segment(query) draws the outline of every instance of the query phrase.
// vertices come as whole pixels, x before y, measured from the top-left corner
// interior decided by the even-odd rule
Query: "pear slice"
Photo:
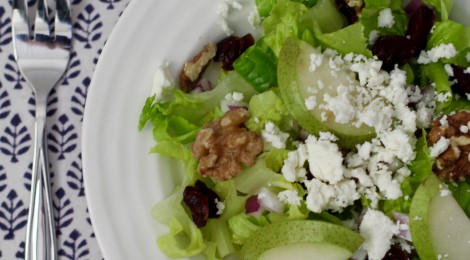
[[[321,109],[320,105],[325,103],[323,95],[338,96],[337,87],[341,85],[346,86],[353,84],[359,84],[355,78],[351,77],[350,72],[346,71],[332,71],[328,61],[325,57],[322,57],[323,61],[312,71],[309,69],[311,65],[311,55],[316,55],[320,54],[320,50],[314,48],[307,43],[297,39],[289,38],[285,42],[281,50],[278,62],[278,84],[282,98],[288,110],[303,128],[312,134],[318,135],[320,131],[328,131],[334,133],[339,139],[338,144],[343,147],[352,148],[357,144],[369,140],[374,137],[375,133],[374,128],[364,125],[357,127],[352,123],[337,123],[333,112]],[[304,102],[313,96],[318,104],[314,109],[308,110]]]
[[[442,184],[440,180],[434,174],[430,174],[418,188],[415,194],[410,207],[410,229],[413,242],[416,249],[419,255],[422,259],[440,259],[454,260],[467,259],[470,255],[470,220],[453,197],[452,195],[441,194]]]
[[[321,221],[303,220],[297,220],[295,221],[286,221],[267,225],[257,230],[245,243],[241,250],[241,259],[289,259],[346,259],[350,258],[364,240],[361,235],[345,227]]]

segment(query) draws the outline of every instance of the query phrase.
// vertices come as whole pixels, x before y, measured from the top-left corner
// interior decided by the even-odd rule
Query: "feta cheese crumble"
[[[287,190],[280,192],[278,195],[278,197],[280,201],[285,203],[286,204],[300,206],[301,204],[302,198],[298,195],[298,191],[296,190]]]
[[[225,207],[224,203],[223,203],[216,198],[215,201],[217,210],[216,214],[218,215],[222,215],[225,208]]]
[[[287,133],[282,132],[275,124],[271,122],[267,122],[263,131],[262,129],[261,135],[262,139],[265,144],[265,149],[271,149],[270,145],[271,146],[278,149],[282,149],[286,148],[286,142],[289,137],[289,134]]]
[[[364,216],[359,229],[361,234],[365,240],[362,247],[367,250],[368,254],[368,258],[372,260],[378,260],[382,259],[390,248],[392,236],[399,231],[397,225],[388,217],[380,211],[368,209]]]
[[[320,65],[321,67],[321,65],[323,61],[323,55],[321,54],[317,54],[314,53],[310,54],[310,63],[309,68],[308,68],[310,72],[314,72]]]
[[[307,152],[308,156],[309,168],[312,175],[320,180],[333,184],[338,182],[343,179],[344,169],[342,162],[343,162],[343,157],[341,152],[337,144],[326,140],[321,140],[310,134],[306,141]]]
[[[155,100],[156,102],[160,101],[166,97],[175,87],[175,83],[172,76],[170,74],[169,67],[169,63],[166,62],[159,66],[155,72],[153,79],[153,86],[151,91],[151,95],[155,95]]]
[[[378,17],[378,27],[386,28],[390,28],[394,25],[395,21],[391,10],[390,8],[386,8],[382,10],[381,10]]]
[[[452,58],[457,55],[457,51],[453,44],[449,43],[450,44],[441,44],[427,51],[421,51],[417,61],[420,64],[427,64],[435,62],[443,58],[448,59]]]
[[[434,145],[429,148],[430,155],[432,158],[436,158],[445,151],[447,150],[450,144],[450,140],[444,137],[441,137]]]

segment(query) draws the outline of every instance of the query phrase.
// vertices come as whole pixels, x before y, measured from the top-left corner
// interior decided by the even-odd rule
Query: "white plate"
[[[124,13],[108,41],[97,66],[88,95],[83,128],[83,168],[88,204],[93,225],[104,258],[110,260],[127,259],[169,259],[158,250],[156,243],[157,234],[162,233],[162,227],[155,223],[149,212],[154,204],[168,195],[176,184],[175,178],[170,177],[174,163],[148,154],[149,149],[154,143],[150,129],[146,128],[143,132],[136,131],[141,108],[146,98],[150,93],[154,71],[164,62],[169,62],[172,73],[176,76],[182,63],[210,40],[215,41],[222,38],[224,34],[220,28],[217,7],[221,0],[133,0]],[[459,18],[464,18],[470,15],[468,0],[458,0],[456,4]],[[241,23],[235,29],[241,34],[247,31],[248,25]],[[468,23],[468,19],[460,19]]]

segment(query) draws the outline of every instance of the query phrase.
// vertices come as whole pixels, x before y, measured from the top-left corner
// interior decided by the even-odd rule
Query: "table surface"
[[[99,247],[94,235],[88,212],[83,181],[81,154],[81,132],[85,102],[93,71],[102,49],[111,31],[130,0],[70,0],[72,8],[73,28],[73,50],[68,70],[63,79],[50,94],[48,102],[47,125],[47,140],[54,208],[58,239],[59,259],[102,259]],[[30,196],[29,192],[33,152],[34,108],[34,95],[20,73],[13,56],[11,29],[11,1],[2,1],[0,3],[0,259],[24,259],[24,246],[29,200]],[[34,5],[35,0],[29,0],[29,5]]]

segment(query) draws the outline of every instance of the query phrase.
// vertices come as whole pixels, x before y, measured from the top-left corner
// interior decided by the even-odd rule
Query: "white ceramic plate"
[[[97,66],[88,95],[83,128],[83,168],[88,204],[93,225],[104,258],[110,260],[127,259],[168,259],[157,249],[156,238],[164,229],[152,220],[150,211],[153,205],[168,195],[176,184],[176,178],[171,177],[171,173],[175,167],[175,162],[161,159],[154,155],[149,155],[148,151],[153,144],[151,129],[147,128],[142,132],[136,131],[141,108],[146,98],[150,93],[154,71],[164,62],[169,62],[172,73],[176,76],[182,63],[210,40],[215,41],[224,37],[217,14],[217,6],[223,0],[133,0],[124,13],[108,41]],[[465,18],[470,16],[470,7],[467,0],[457,0],[455,9],[461,22],[469,23]],[[238,24],[235,30],[242,34],[248,30],[248,22]]]

